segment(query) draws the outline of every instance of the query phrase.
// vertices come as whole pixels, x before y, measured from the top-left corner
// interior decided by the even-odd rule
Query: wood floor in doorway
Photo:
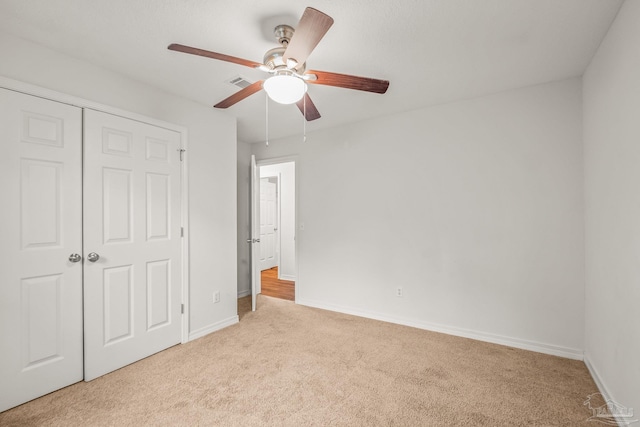
[[[262,271],[261,276],[261,291],[262,295],[293,301],[295,301],[295,282],[293,281],[282,280],[278,279],[278,267],[274,267],[270,269]]]

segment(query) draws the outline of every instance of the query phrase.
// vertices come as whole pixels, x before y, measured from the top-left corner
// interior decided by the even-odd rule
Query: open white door
[[[181,339],[181,193],[180,133],[144,123],[92,110],[85,110],[84,248],[86,253],[84,291],[85,380],[90,380],[179,343]]]
[[[258,170],[256,164],[255,156],[251,155],[251,215],[251,237],[249,240],[251,247],[251,282],[252,304],[252,311],[256,310],[257,293],[259,293],[261,276],[259,267],[260,219],[260,199]]]
[[[82,380],[82,227],[82,138],[82,112],[79,108],[0,88],[0,142],[3,149],[0,158],[0,195],[3,205],[0,211],[2,228],[0,252],[2,263],[0,270],[0,412],[71,384]]]

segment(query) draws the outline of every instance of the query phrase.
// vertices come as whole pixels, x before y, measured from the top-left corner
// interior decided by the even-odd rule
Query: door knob
[[[260,241],[260,239],[247,239],[246,242],[249,243],[259,243]]]
[[[79,254],[75,253],[73,254],[71,254],[68,259],[69,259],[70,262],[75,263],[80,262],[82,258]]]
[[[87,255],[87,259],[91,262],[96,262],[100,258],[99,254],[95,253],[96,252],[92,252]]]

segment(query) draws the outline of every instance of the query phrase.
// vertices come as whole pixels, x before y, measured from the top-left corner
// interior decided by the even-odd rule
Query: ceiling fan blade
[[[263,81],[261,80],[246,87],[213,106],[216,108],[220,108],[222,109],[227,108],[246,98],[262,89],[262,85]]]
[[[306,83],[325,85],[351,89],[383,94],[387,91],[389,84],[389,80],[383,80],[329,72],[312,70],[305,73],[305,75],[315,75],[317,79],[308,79]]]
[[[284,60],[293,59],[299,64],[303,64],[307,58],[332,25],[334,21],[331,17],[311,7],[307,7],[304,12],[294,33],[283,55]]]
[[[316,107],[312,101],[308,93],[305,93],[304,97],[296,103],[301,112],[305,117],[307,121],[312,121],[320,118],[321,116]]]
[[[252,61],[247,60],[240,58],[227,55],[205,50],[183,45],[179,44],[172,44],[168,46],[169,51],[170,50],[201,56],[224,61],[238,64],[253,68],[259,68],[262,64]]]

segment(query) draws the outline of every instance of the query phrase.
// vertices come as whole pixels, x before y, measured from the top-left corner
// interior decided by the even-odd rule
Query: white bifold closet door
[[[181,342],[182,315],[181,190],[180,133],[138,121],[56,102],[0,88],[0,195],[2,202],[0,215],[0,412],[84,379],[90,380]]]
[[[0,260],[0,411],[4,410],[81,380],[83,376],[82,303],[82,134],[82,109],[4,89],[0,89],[0,195],[2,199],[0,211]]]
[[[84,308],[85,380],[89,380],[179,343],[181,339],[181,197],[180,134],[174,131],[93,110],[85,110],[84,123],[84,243],[85,255]]]

